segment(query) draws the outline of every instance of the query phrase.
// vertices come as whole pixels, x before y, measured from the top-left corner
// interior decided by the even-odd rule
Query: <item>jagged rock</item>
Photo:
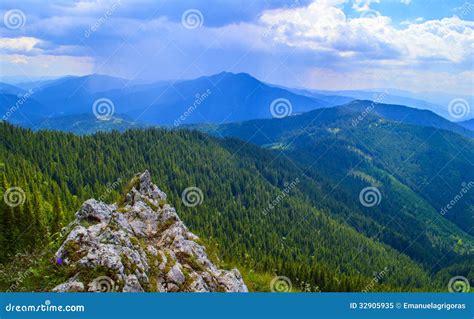
[[[182,285],[185,281],[185,277],[182,272],[181,269],[181,265],[179,264],[175,264],[166,275],[166,279],[169,281],[178,285]]]
[[[71,277],[68,281],[57,286],[53,289],[53,292],[80,292],[84,291],[84,284],[76,279],[77,276]]]
[[[144,291],[138,279],[135,275],[130,275],[126,277],[125,281],[125,285],[123,289],[123,292],[144,292]]]
[[[90,199],[85,202],[80,209],[76,214],[77,220],[82,220],[94,222],[106,222],[110,219],[112,211],[109,206],[103,203],[99,202],[94,199]]]
[[[117,291],[130,292],[153,291],[165,292],[184,291],[206,292],[213,291],[246,292],[247,288],[238,270],[220,270],[208,257],[204,247],[197,243],[198,237],[190,232],[178,216],[174,208],[165,203],[166,194],[151,182],[149,171],[135,176],[130,183],[130,191],[124,196],[124,200],[120,203],[108,205],[93,199],[87,200],[75,215],[75,220],[68,226],[71,230],[56,254],[55,258],[62,261],[61,267],[70,267],[76,274],[66,282],[55,287],[52,291],[84,291],[86,286],[88,291]]]

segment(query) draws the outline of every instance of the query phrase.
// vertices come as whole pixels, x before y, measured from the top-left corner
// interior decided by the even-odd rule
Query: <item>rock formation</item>
[[[74,291],[110,291],[133,292],[153,291],[160,292],[247,292],[247,288],[238,270],[234,269],[230,271],[222,270],[209,260],[205,248],[199,243],[199,238],[188,230],[177,214],[174,208],[166,204],[166,195],[152,183],[149,171],[135,175],[129,185],[129,190],[121,202],[110,205],[92,199],[86,200],[75,216],[75,220],[67,227],[71,230],[55,255],[57,261],[69,274],[73,274],[67,281],[57,286],[52,290],[57,292]]]

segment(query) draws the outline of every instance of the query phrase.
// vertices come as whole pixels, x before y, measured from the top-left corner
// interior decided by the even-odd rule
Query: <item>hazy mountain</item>
[[[51,84],[56,83],[56,84],[61,82],[62,81],[73,78],[77,78],[77,76],[66,76],[62,77],[49,79],[42,79],[30,81],[15,83],[13,84],[14,86],[22,89],[27,91],[30,90],[37,91],[42,88],[44,88]]]
[[[165,83],[161,82],[155,85],[149,85],[140,90],[123,94],[117,104],[117,108],[131,115],[139,116],[139,120],[152,124],[169,125],[179,125],[193,123],[216,123],[240,121],[251,119],[272,117],[271,108],[272,102],[278,99],[286,99],[290,103],[293,114],[331,105],[324,101],[295,94],[286,90],[269,86],[244,73],[236,74],[224,72],[215,75],[202,77],[192,80]]]
[[[4,113],[21,99],[21,106],[16,114],[10,117],[12,123],[35,123],[42,119],[84,114],[93,114],[94,103],[100,99],[109,99],[107,113],[127,115],[130,122],[144,123],[152,125],[177,126],[200,123],[216,124],[270,118],[281,115],[279,113],[294,115],[320,108],[344,104],[361,97],[382,102],[395,101],[399,104],[426,109],[436,108],[428,102],[396,96],[382,92],[348,91],[316,91],[300,89],[288,89],[264,83],[245,73],[236,74],[223,72],[210,76],[206,76],[191,80],[171,81],[162,81],[144,84],[139,81],[133,81],[102,75],[92,75],[81,77],[70,76],[52,80],[24,83],[21,88],[6,84],[0,85],[0,108]],[[376,106],[377,111],[387,118],[408,123],[447,129],[468,136],[472,136],[471,132],[439,117],[431,113],[417,113],[406,107],[393,106],[389,109]],[[15,98],[15,96],[28,94],[26,99]],[[58,124],[57,129],[66,128]],[[49,127],[54,129],[53,120]],[[63,118],[57,123],[65,123]]]
[[[32,123],[48,116],[49,114],[45,113],[45,107],[33,98],[33,94],[23,91],[18,94],[0,94],[0,120],[4,120],[18,124],[32,125]]]
[[[414,108],[432,111],[449,120],[452,120],[448,110],[449,102],[450,100],[446,102],[445,99],[441,100],[437,100],[432,98],[429,100],[423,99],[420,95],[410,92],[391,89],[381,89],[379,90],[338,90],[334,91],[318,90],[306,90],[307,94],[311,96],[317,96],[320,94],[329,95],[344,96],[359,100],[376,100],[381,103],[388,104],[405,105]],[[474,116],[474,114],[472,114],[468,116]]]
[[[450,131],[469,137],[474,138],[474,132],[468,130],[458,123],[454,123],[428,110],[420,110],[401,105],[392,105],[377,103],[370,101],[355,101],[345,105],[345,106],[354,110],[360,113],[371,112],[389,120],[410,124],[437,128]],[[358,121],[356,117],[353,122],[356,126]]]
[[[455,123],[463,127],[472,131],[474,131],[474,119],[470,119],[472,120],[469,120],[461,122],[460,122]]]
[[[0,94],[6,94],[15,95],[24,94],[25,92],[25,90],[20,88],[6,83],[1,83],[0,81]]]
[[[127,80],[101,75],[91,75],[82,77],[69,77],[63,78],[48,84],[34,94],[34,98],[45,106],[45,112],[49,114],[53,113],[57,115],[65,115],[78,114],[92,112],[92,107],[96,98],[94,95],[104,91],[120,88],[126,85]]]
[[[110,99],[115,113],[126,114],[136,121],[152,124],[167,125],[171,126],[192,123],[217,123],[237,121],[260,118],[272,118],[271,108],[272,102],[279,99],[288,105],[282,106],[294,114],[333,105],[327,101],[295,94],[283,89],[269,86],[246,74],[235,74],[223,72],[212,76],[201,77],[193,80],[175,81],[164,81],[148,84],[144,84],[102,75],[93,75],[82,77],[65,77],[52,82],[44,83],[39,90],[35,90],[31,100],[42,104],[40,115],[47,116],[52,115],[56,116],[91,113],[95,101],[102,98]],[[24,113],[26,116],[32,108],[24,107]],[[36,116],[38,108],[34,107]]]
[[[316,91],[308,89],[291,88],[280,86],[270,84],[268,85],[273,86],[288,90],[296,94],[316,98],[326,102],[330,105],[340,105],[348,103],[356,99],[348,96],[334,94],[330,91],[325,91],[325,94],[317,93]]]
[[[442,115],[449,119],[457,120],[449,115],[448,109],[449,105],[452,101],[461,99],[466,101],[470,106],[470,113],[466,114],[466,118],[474,118],[474,110],[472,107],[474,104],[474,94],[469,95],[457,94],[441,92],[411,92],[403,90],[391,89],[380,89],[377,91],[381,91],[388,90],[392,94],[403,96],[425,101],[431,103],[440,107],[440,111],[444,112]]]

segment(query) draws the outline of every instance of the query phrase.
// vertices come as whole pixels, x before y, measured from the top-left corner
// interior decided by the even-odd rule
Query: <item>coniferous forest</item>
[[[419,235],[419,242],[409,244],[425,215],[405,220],[405,227],[399,227],[400,220],[386,227],[383,236],[379,236],[383,216],[380,212],[367,210],[345,192],[332,192],[331,167],[306,170],[304,159],[299,161],[289,155],[276,157],[271,148],[266,149],[231,138],[215,138],[197,131],[152,129],[104,132],[83,136],[60,132],[46,131],[35,132],[2,122],[0,127],[2,139],[0,146],[2,169],[1,196],[18,196],[19,205],[15,206],[0,202],[1,278],[1,288],[6,291],[27,271],[28,275],[17,289],[21,291],[48,290],[63,279],[54,261],[53,252],[61,240],[61,230],[69,223],[84,200],[94,198],[110,203],[117,201],[133,174],[149,169],[156,185],[169,195],[167,201],[172,205],[189,228],[202,239],[211,255],[219,264],[238,267],[251,290],[268,291],[271,279],[278,274],[290,278],[296,291],[361,291],[369,289],[376,291],[443,291],[449,278],[458,273],[472,276],[472,259],[468,253],[473,247],[472,237],[447,220],[429,227]],[[386,176],[367,160],[367,172],[379,177],[385,188],[397,192],[397,200],[416,200],[422,205],[427,205],[398,181]],[[188,207],[180,200],[183,190],[191,186],[199,187],[203,193],[203,203],[195,207]],[[360,172],[347,184],[352,188],[364,183],[364,178]],[[12,186],[22,190],[16,194],[5,194]],[[375,273],[382,273],[376,284],[372,283]],[[397,209],[395,201],[395,208],[383,205],[382,209]]]

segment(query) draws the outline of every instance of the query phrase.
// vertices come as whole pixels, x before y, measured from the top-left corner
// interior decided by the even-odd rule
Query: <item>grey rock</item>
[[[123,292],[144,292],[144,291],[138,279],[135,275],[130,275],[126,277],[125,281],[125,285],[123,289]]]
[[[80,270],[76,275],[53,289],[53,291],[84,291],[86,286],[88,291],[99,292],[113,291],[134,292],[148,291],[169,292],[181,291],[200,292],[220,291],[237,292],[246,292],[247,288],[238,270],[227,271],[219,269],[207,256],[205,248],[197,243],[198,237],[189,231],[177,214],[174,208],[163,203],[167,196],[151,181],[150,173],[146,171],[141,174],[137,174],[132,181],[134,185],[129,193],[125,195],[125,202],[120,208],[118,204],[107,205],[92,199],[85,202],[76,214],[76,218],[66,229],[71,230],[56,253],[56,257],[63,260],[62,266]],[[100,271],[105,274],[92,280],[84,274]]]
[[[154,256],[157,256],[158,255],[158,251],[154,246],[148,245],[147,247],[147,251]]]
[[[166,279],[169,281],[178,285],[182,285],[185,281],[185,277],[181,270],[181,268],[182,268],[180,264],[175,264],[166,275]]]
[[[57,286],[51,291],[55,292],[83,292],[85,288],[83,283],[77,280],[77,275],[68,280],[68,281]]]
[[[162,200],[166,200],[166,194],[163,192],[155,185],[151,182],[151,176],[148,170],[145,171],[145,172],[141,174],[137,174],[139,179],[139,183],[138,190],[142,195],[147,196],[152,199],[157,200],[155,199]]]
[[[110,219],[112,212],[109,206],[101,202],[99,202],[94,199],[90,199],[84,202],[82,206],[76,214],[76,218],[80,221],[85,220],[92,222],[106,222]]]
[[[240,273],[237,269],[233,269],[230,271],[221,271],[222,275],[218,277],[217,276],[219,283],[226,287],[226,291],[239,292],[246,292],[248,291],[246,286],[243,282],[242,277]]]

